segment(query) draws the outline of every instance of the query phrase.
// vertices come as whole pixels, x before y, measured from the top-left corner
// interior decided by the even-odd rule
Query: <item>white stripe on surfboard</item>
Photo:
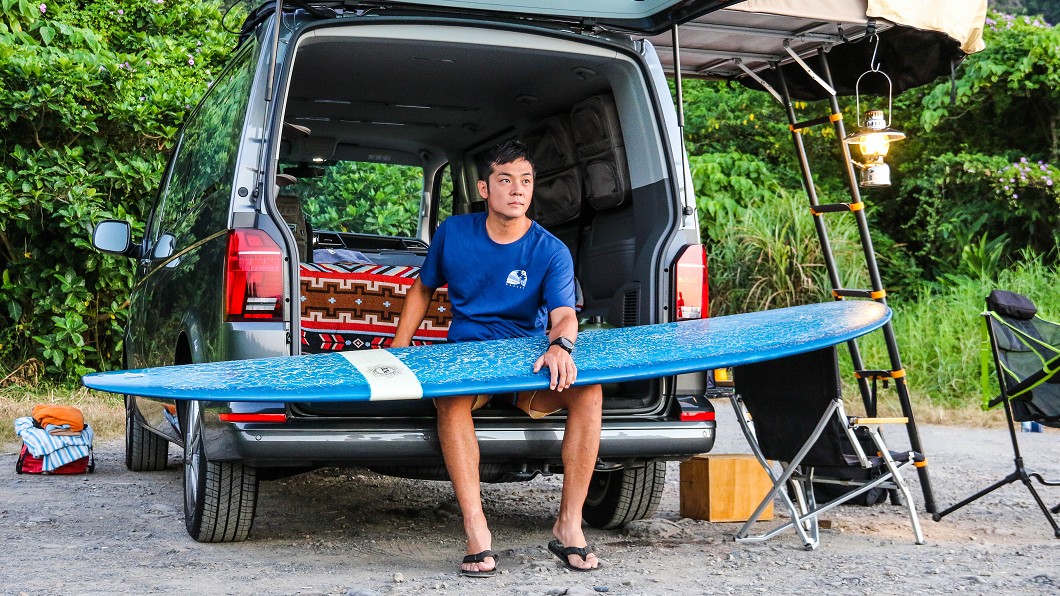
[[[370,401],[412,399],[423,398],[423,388],[414,372],[388,351],[381,349],[361,350],[340,352],[368,381],[370,389]]]

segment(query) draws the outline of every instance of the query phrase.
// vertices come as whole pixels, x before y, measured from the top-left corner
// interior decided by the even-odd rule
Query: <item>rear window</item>
[[[298,176],[298,183],[292,188],[302,200],[303,209],[313,229],[318,230],[387,236],[414,237],[418,235],[419,214],[423,188],[423,168],[416,166],[350,161],[339,161],[325,164],[301,165],[297,168],[283,170]]]

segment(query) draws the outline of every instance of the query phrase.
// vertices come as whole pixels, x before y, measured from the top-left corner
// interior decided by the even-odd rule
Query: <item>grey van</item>
[[[476,156],[498,141],[520,137],[534,150],[539,172],[530,215],[567,244],[575,260],[585,327],[640,325],[707,316],[706,263],[670,90],[652,44],[641,39],[727,2],[582,2],[573,12],[505,2],[382,2],[265,5],[249,15],[229,64],[182,126],[142,240],[133,240],[125,222],[100,222],[93,239],[99,249],[139,260],[124,349],[124,366],[135,368],[386,346],[394,316],[440,221],[450,215],[483,209],[474,190]],[[361,404],[170,402],[127,395],[126,464],[133,471],[164,469],[170,441],[184,447],[185,525],[196,541],[243,541],[251,530],[259,482],[324,466],[363,466],[384,474],[429,479],[445,479],[432,405],[426,401]],[[607,529],[653,514],[664,486],[665,463],[711,450],[715,425],[704,373],[606,386],[600,460],[585,510],[587,523]],[[516,410],[498,404],[476,412],[484,481],[527,481],[540,474],[561,473],[562,416],[533,422]],[[444,341],[445,317],[427,321],[418,342]]]

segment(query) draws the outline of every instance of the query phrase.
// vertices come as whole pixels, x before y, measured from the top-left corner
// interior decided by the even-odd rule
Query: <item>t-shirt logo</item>
[[[506,285],[510,287],[525,288],[527,281],[527,275],[525,270],[515,270],[509,274],[506,281]]]

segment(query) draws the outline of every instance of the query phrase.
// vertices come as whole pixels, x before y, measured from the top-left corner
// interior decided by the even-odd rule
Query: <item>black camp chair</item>
[[[1027,471],[1020,453],[1015,422],[1038,422],[1047,426],[1060,427],[1060,368],[1060,325],[1040,318],[1032,301],[1020,294],[1001,290],[993,290],[986,300],[987,310],[983,313],[998,375],[1000,394],[988,402],[988,407],[1003,405],[1013,448],[1015,469],[1003,479],[948,508],[933,515],[935,521],[1001,487],[1020,480],[1027,488],[1051,525],[1056,537],[1060,539],[1060,527],[1055,516],[1060,510],[1060,504],[1049,510],[1032,483],[1032,479],[1046,486],[1060,486],[1060,481],[1048,481],[1039,474]]]
[[[826,349],[757,364],[740,366],[734,370],[735,391],[730,398],[739,422],[752,450],[771,478],[773,487],[744,526],[735,535],[735,541],[764,541],[789,528],[794,528],[808,551],[819,545],[818,515],[876,489],[898,490],[907,507],[916,543],[923,544],[924,540],[912,497],[899,470],[907,464],[925,461],[923,457],[913,452],[897,453],[889,451],[875,425],[886,423],[906,423],[906,418],[868,418],[848,417],[844,411],[836,349]],[[768,505],[777,495],[790,512],[792,520],[761,535],[749,536],[749,532]],[[843,489],[838,496],[821,505],[816,502],[814,484],[827,483]],[[767,460],[782,461],[783,471],[777,475]],[[843,475],[844,470],[858,473]]]

